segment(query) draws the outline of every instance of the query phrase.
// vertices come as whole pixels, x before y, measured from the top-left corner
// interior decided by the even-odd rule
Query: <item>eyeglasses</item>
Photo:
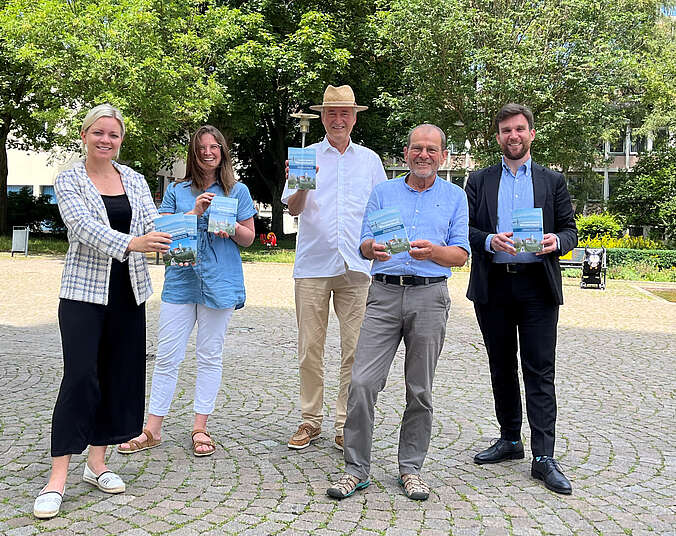
[[[220,150],[221,146],[220,144],[211,144],[213,145],[203,146],[198,146],[197,149],[199,153],[205,153],[208,151],[213,152],[217,152]]]
[[[421,154],[424,149],[429,155],[434,156],[440,152],[440,148],[432,146],[424,146],[414,145],[409,148],[409,152],[415,155]]]

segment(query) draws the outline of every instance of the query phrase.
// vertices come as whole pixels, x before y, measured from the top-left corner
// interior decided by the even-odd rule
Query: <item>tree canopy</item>
[[[618,183],[618,187],[611,197],[610,208],[615,212],[623,215],[628,225],[641,226],[655,226],[665,230],[667,235],[672,238],[676,238],[676,148],[671,147],[643,156],[631,172],[623,172]]]
[[[127,133],[120,158],[151,177],[174,156],[183,153],[188,130],[205,120],[213,106],[221,101],[219,89],[203,68],[206,47],[203,38],[196,33],[193,21],[199,17],[198,2],[122,0],[38,0],[8,0],[0,6],[0,59],[9,67],[0,73],[0,113],[0,190],[6,191],[7,171],[2,169],[2,156],[7,145],[3,132],[12,133],[13,144],[23,148],[78,147],[78,130],[82,117],[94,105],[107,101],[120,108],[125,118]],[[6,216],[0,216],[0,221],[6,223]]]
[[[599,141],[616,137],[629,121],[645,130],[675,124],[676,71],[673,24],[659,15],[660,2],[649,0],[545,0],[533,3],[522,0],[303,0],[288,2],[267,0],[0,0],[0,232],[6,223],[6,148],[11,144],[27,148],[77,145],[77,129],[83,114],[92,106],[106,101],[121,108],[129,129],[120,158],[152,178],[161,164],[184,152],[189,132],[207,121],[220,128],[232,144],[239,174],[257,200],[273,204],[273,231],[281,231],[281,195],[287,146],[300,144],[296,124],[288,115],[320,101],[326,84],[351,84],[359,102],[371,108],[360,115],[352,137],[384,155],[399,155],[409,127],[424,121],[438,124],[460,147],[469,139],[473,156],[484,166],[498,157],[491,119],[503,103],[514,101],[530,105],[536,114],[535,158],[540,162],[595,177],[592,168],[600,163]],[[307,141],[317,141],[324,133],[316,120]]]
[[[381,99],[394,110],[389,119],[393,128],[425,121],[437,122],[460,145],[467,139],[472,143],[471,151],[483,163],[490,163],[497,155],[492,119],[503,103],[517,102],[529,105],[535,113],[537,137],[532,149],[541,163],[558,165],[563,169],[589,170],[599,157],[598,141],[622,128],[640,96],[640,71],[637,67],[648,51],[646,43],[652,35],[658,15],[656,2],[565,0],[530,2],[518,0],[392,0],[378,15],[379,55],[397,58],[400,85],[383,92]]]

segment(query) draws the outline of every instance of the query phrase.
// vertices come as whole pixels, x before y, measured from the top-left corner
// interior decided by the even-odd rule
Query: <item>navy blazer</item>
[[[472,253],[470,279],[467,294],[468,299],[481,304],[488,302],[488,277],[493,254],[485,251],[485,242],[488,234],[497,233],[497,213],[498,191],[503,166],[499,164],[470,173],[465,190],[467,195],[469,208],[469,236]],[[545,234],[554,233],[558,235],[560,243],[560,251],[544,255],[544,266],[555,304],[563,304],[561,274],[558,258],[574,248],[577,244],[577,230],[574,218],[574,212],[563,174],[551,170],[532,162],[532,172],[534,207],[543,209],[543,228]]]

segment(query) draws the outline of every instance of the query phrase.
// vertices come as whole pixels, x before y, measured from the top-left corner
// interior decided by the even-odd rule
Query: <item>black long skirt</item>
[[[145,304],[137,305],[132,291],[127,264],[113,260],[110,277],[108,305],[102,305],[64,299],[60,300],[58,315],[63,349],[64,373],[52,418],[51,453],[52,457],[82,453],[89,445],[100,446],[125,442],[141,433],[144,413],[146,361],[145,344]]]

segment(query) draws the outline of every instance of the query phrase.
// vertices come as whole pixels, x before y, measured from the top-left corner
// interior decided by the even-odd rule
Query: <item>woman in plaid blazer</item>
[[[82,453],[89,445],[83,480],[108,493],[119,493],[125,491],[125,485],[118,475],[108,470],[105,461],[107,445],[119,443],[137,435],[142,426],[145,395],[145,301],[153,293],[144,252],[162,252],[168,250],[171,239],[169,234],[154,231],[153,220],[158,214],[143,176],[113,160],[118,155],[125,132],[123,118],[117,109],[105,104],[94,108],[85,117],[80,133],[86,158],[56,177],[55,190],[60,212],[68,230],[69,245],[62,278],[58,316],[63,348],[64,374],[53,414],[51,444],[52,468],[49,481],[35,500],[34,513],[38,518],[50,518],[58,513],[64,493],[70,455]]]

